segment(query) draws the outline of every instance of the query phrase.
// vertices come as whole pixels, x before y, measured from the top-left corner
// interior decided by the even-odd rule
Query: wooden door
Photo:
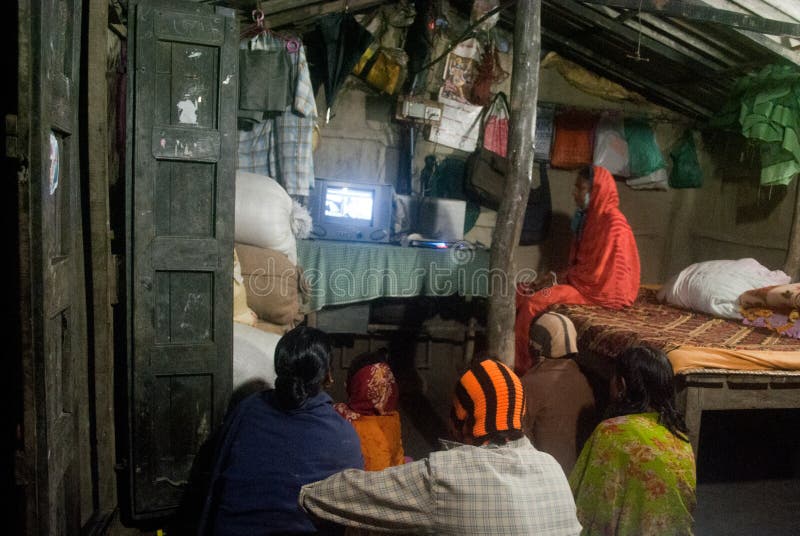
[[[237,81],[237,28],[234,19],[216,15],[207,5],[173,2],[140,1],[129,4],[129,34],[134,49],[130,57],[129,141],[131,158],[128,181],[127,277],[129,336],[129,437],[131,512],[134,519],[164,516],[178,505],[199,447],[222,420],[231,391],[232,357],[232,274]]]
[[[19,2],[19,138],[23,164],[29,162],[28,176],[20,180],[20,227],[23,395],[24,411],[24,466],[26,494],[26,533],[31,534],[77,534],[94,513],[89,383],[81,196],[80,128],[79,119],[81,16],[81,0],[30,0]]]

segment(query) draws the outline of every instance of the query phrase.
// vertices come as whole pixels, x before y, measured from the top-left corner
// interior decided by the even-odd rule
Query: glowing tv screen
[[[344,187],[327,187],[325,194],[325,202],[324,213],[326,217],[342,218],[347,219],[367,221],[371,221],[373,216],[374,190],[363,190]]]

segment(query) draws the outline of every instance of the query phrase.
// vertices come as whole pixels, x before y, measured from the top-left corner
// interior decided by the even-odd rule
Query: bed
[[[641,288],[637,300],[631,307],[618,311],[596,306],[576,305],[556,305],[551,310],[570,316],[578,331],[581,365],[602,377],[609,377],[613,359],[627,347],[643,344],[659,348],[667,353],[676,375],[679,409],[684,413],[692,445],[696,454],[698,450],[702,410],[712,410],[800,408],[800,340],[785,337],[766,329],[746,326],[739,321],[725,320],[659,303],[656,298],[657,288]]]

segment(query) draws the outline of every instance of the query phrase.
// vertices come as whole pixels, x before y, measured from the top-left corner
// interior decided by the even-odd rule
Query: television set
[[[393,185],[317,178],[310,199],[310,206],[313,223],[311,234],[314,238],[332,240],[378,242],[390,242],[392,227]]]

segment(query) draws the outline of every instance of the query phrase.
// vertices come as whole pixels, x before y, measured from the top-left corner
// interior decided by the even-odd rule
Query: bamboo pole
[[[508,151],[509,167],[505,188],[505,194],[499,207],[496,226],[493,232],[490,266],[493,275],[501,273],[503,277],[491,277],[493,286],[490,290],[487,328],[489,351],[505,363],[514,366],[515,288],[514,253],[520,237],[524,214],[531,186],[534,158],[534,137],[538,94],[541,39],[541,0],[518,0],[516,9],[514,39],[514,53],[511,96],[511,119]]]

